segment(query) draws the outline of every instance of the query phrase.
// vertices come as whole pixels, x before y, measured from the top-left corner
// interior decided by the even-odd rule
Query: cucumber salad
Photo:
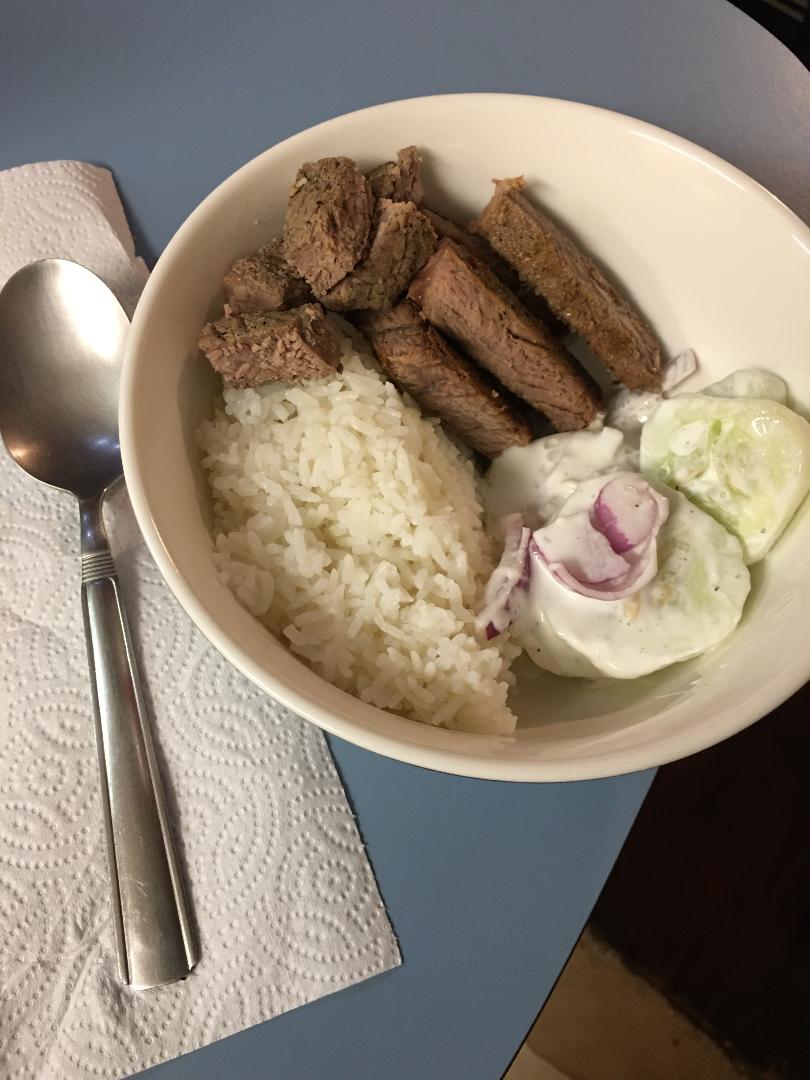
[[[669,364],[661,395],[620,390],[609,403],[603,424],[584,431],[556,434],[505,451],[493,462],[485,479],[484,501],[490,527],[500,535],[504,553],[487,586],[478,626],[488,639],[506,632],[539,667],[562,676],[636,678],[697,655],[721,643],[738,625],[751,586],[749,568],[773,548],[810,490],[810,424],[788,406],[788,389],[783,380],[763,370],[741,370],[697,393],[670,393],[696,367],[690,349]]]

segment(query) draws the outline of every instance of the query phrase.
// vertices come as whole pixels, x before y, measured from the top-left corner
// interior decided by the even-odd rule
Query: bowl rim
[[[163,542],[146,494],[134,432],[133,400],[137,376],[137,360],[154,300],[184,241],[213,207],[226,198],[237,177],[257,166],[266,157],[310,134],[363,115],[439,101],[479,103],[495,100],[545,103],[557,109],[600,115],[604,121],[624,127],[629,125],[700,161],[727,180],[760,197],[767,196],[790,223],[797,240],[810,252],[810,229],[777,196],[741,170],[701,146],[649,122],[598,106],[540,95],[476,92],[429,95],[386,101],[336,116],[293,134],[250,159],[224,179],[188,214],[160,255],[137,304],[125,350],[119,397],[119,429],[124,475],[133,511],[150,553],[172,594],[202,634],[234,667],[274,699],[327,732],[363,748],[404,763],[464,777],[512,782],[562,782],[618,776],[669,763],[711,747],[763,718],[801,688],[810,677],[810,653],[734,711],[720,728],[697,725],[645,746],[603,750],[586,758],[568,757],[522,761],[497,757],[485,758],[460,750],[418,745],[372,729],[361,722],[324,712],[293,688],[278,682],[267,669],[253,661],[217,624],[187,584]]]

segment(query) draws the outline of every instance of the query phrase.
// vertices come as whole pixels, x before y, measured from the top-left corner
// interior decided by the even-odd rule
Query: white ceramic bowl
[[[730,640],[714,653],[636,682],[586,683],[528,672],[515,699],[521,721],[515,737],[487,737],[434,729],[367,706],[318,678],[275,640],[218,581],[210,560],[209,509],[194,437],[195,426],[211,409],[216,383],[195,348],[200,326],[222,308],[222,275],[233,260],[280,232],[288,188],[300,162],[345,153],[367,168],[413,142],[425,150],[429,205],[466,219],[484,205],[491,192],[490,178],[523,174],[545,204],[576,233],[636,300],[656,328],[669,353],[694,346],[703,365],[688,387],[696,388],[745,365],[768,367],[787,378],[801,412],[810,404],[810,232],[790,211],[745,175],[690,142],[633,119],[565,101],[506,95],[455,95],[389,103],[337,118],[290,138],[254,159],[221,184],[190,216],[164,251],[137,307],[128,347],[121,399],[121,436],[126,479],[140,527],[167,583],[198,627],[231,662],[268,693],[333,734],[402,761],[469,776],[520,781],[554,781],[606,776],[664,763],[713,744],[765,715],[810,678],[809,624],[810,536],[806,506],[755,577],[744,621]]]

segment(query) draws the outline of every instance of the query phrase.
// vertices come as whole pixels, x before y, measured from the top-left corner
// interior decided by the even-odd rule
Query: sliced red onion
[[[613,551],[620,554],[628,551],[646,539],[654,528],[660,513],[660,504],[665,501],[639,474],[625,473],[610,479],[600,491],[593,506],[592,515],[595,528],[607,538]]]
[[[678,354],[664,367],[662,375],[662,392],[665,394],[673,389],[696,371],[698,366],[696,354],[693,349],[687,348]]]
[[[502,518],[501,525],[504,535],[504,549],[499,563],[493,572],[485,589],[483,607],[476,620],[477,625],[490,640],[507,630],[515,615],[514,593],[516,589],[524,590],[528,587],[527,552],[531,530],[523,525],[521,514],[513,514]]]
[[[539,558],[562,584],[581,595],[604,600],[615,600],[628,597],[648,583],[657,573],[657,534],[668,515],[669,503],[638,474],[622,473],[611,476],[597,494],[590,509],[560,516],[533,534],[530,552],[535,558]]]
[[[591,512],[584,510],[576,513],[559,516],[548,525],[540,528],[534,534],[534,539],[539,551],[547,563],[566,567],[575,578],[586,584],[597,584],[623,574],[627,568],[625,560],[612,547],[608,539],[591,521]]]
[[[657,556],[655,544],[647,544],[632,565],[628,562],[626,572],[616,578],[593,584],[585,583],[575,576],[564,564],[552,562],[546,559],[538,547],[531,550],[535,556],[541,558],[550,571],[561,583],[572,591],[582,596],[605,601],[624,599],[634,594],[653,579],[657,572]]]

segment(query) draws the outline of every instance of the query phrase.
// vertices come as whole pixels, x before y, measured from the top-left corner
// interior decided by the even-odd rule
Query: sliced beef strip
[[[249,313],[224,317],[206,325],[201,332],[199,347],[216,371],[220,373],[227,384],[236,387],[252,387],[271,381],[303,382],[327,377],[335,372],[341,355],[339,338],[326,319],[320,304],[308,304],[288,311]]]
[[[530,202],[523,193],[523,178],[497,180],[495,193],[476,223],[476,229],[515,270],[526,283],[547,301],[552,310],[583,338],[597,358],[629,389],[660,389],[662,359],[659,345],[652,330],[629,302],[618,293],[595,264],[556,223]]]
[[[388,312],[371,313],[358,318],[358,325],[368,337],[382,367],[400,389],[409,393],[424,411],[437,416],[473,449],[492,459],[511,446],[526,445],[531,439],[531,429],[526,419],[500,392],[490,379],[468,359],[456,351],[426,320],[415,303],[406,299]]]
[[[325,306],[336,311],[359,310],[386,310],[404,292],[414,275],[424,264],[436,246],[436,235],[430,222],[412,202],[396,202],[383,198],[378,201],[375,216],[376,222],[374,234],[368,254],[358,267],[328,292],[319,297]]]
[[[544,325],[535,319],[480,260],[452,240],[445,239],[410,286],[409,297],[419,304],[431,323],[452,338],[518,396],[544,413],[558,430],[578,430],[588,426],[597,416],[601,403],[597,387]]]
[[[568,327],[551,310],[544,298],[523,282],[515,270],[498,254],[484,237],[459,224],[444,217],[426,207],[422,207],[422,211],[430,220],[439,237],[448,238],[463,246],[488,266],[499,279],[521,302],[532,315],[546,324],[555,336],[562,337],[568,332]]]
[[[348,157],[332,157],[304,164],[299,170],[289,198],[283,236],[283,254],[293,269],[311,285],[316,295],[325,293],[356,267],[366,253],[371,229],[374,198],[367,180]]]
[[[428,217],[439,238],[447,238],[464,247],[486,264],[500,277],[504,272],[509,278],[516,279],[517,277],[508,265],[500,257],[483,237],[461,225],[424,206],[421,211]]]
[[[386,198],[396,201],[405,202],[410,201],[419,206],[424,196],[424,191],[421,180],[421,159],[417,146],[409,146],[398,151],[397,160],[383,163],[369,172],[368,179],[373,194],[378,198]]]
[[[274,239],[264,246],[254,255],[239,259],[227,273],[223,282],[231,314],[261,311],[271,311],[294,307],[312,301],[314,297],[308,283],[298,275],[284,258],[281,239]]]

